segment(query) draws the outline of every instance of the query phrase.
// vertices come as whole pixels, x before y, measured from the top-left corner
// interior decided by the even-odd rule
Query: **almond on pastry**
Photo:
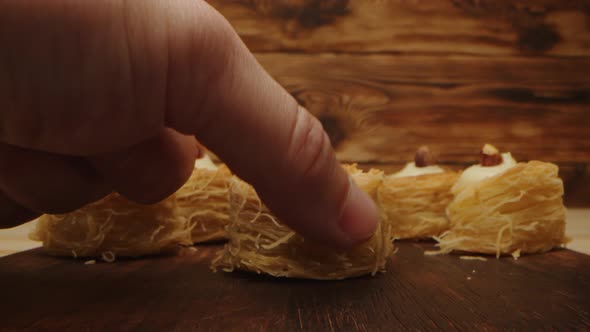
[[[564,191],[563,183],[558,174],[558,167],[552,163],[537,161],[517,163],[509,153],[500,154],[497,149],[488,147],[483,149],[481,163],[467,168],[452,189],[454,197],[447,211],[452,228],[438,239],[439,253],[455,251],[500,255],[511,254],[516,257],[522,253],[533,253],[544,252],[563,245],[568,241],[565,232],[566,211],[562,198]]]
[[[449,222],[445,211],[452,198],[450,190],[458,177],[458,173],[437,166],[434,158],[427,147],[420,147],[416,153],[414,162],[410,162],[399,172],[386,176],[378,191],[377,198],[380,207],[392,230],[391,237],[398,239],[420,239],[438,236],[449,229]]]

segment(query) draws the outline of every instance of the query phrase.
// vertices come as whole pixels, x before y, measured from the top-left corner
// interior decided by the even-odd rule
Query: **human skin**
[[[153,204],[176,191],[190,176],[197,151],[195,137],[214,152],[239,176],[253,185],[268,207],[288,225],[306,237],[337,247],[349,247],[370,237],[376,228],[377,212],[370,198],[353,184],[337,161],[329,140],[320,123],[263,70],[224,17],[202,0],[114,0],[92,1],[62,0],[5,0],[0,2],[0,227],[11,227],[32,219],[42,213],[61,213],[73,210],[115,191],[136,202]]]

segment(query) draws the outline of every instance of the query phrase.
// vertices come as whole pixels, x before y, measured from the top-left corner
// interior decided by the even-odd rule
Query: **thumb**
[[[263,70],[225,19],[204,1],[187,0],[103,1],[78,1],[70,0],[25,2],[13,0],[0,2],[0,45],[11,45],[0,50],[0,83],[0,142],[37,151],[51,152],[56,160],[65,155],[81,156],[130,153],[163,131],[168,128],[196,137],[216,153],[241,177],[254,185],[262,199],[279,218],[304,236],[330,245],[345,247],[368,238],[376,228],[377,212],[370,198],[355,186],[338,163],[322,126]],[[182,148],[173,143],[166,164],[180,163]],[[135,181],[134,186],[141,190],[157,191],[154,187]],[[155,153],[151,148],[140,148],[140,155]]]
[[[222,158],[235,173],[254,186],[264,202],[281,220],[306,237],[335,246],[346,247],[367,239],[375,230],[378,217],[373,201],[353,183],[337,161],[329,140],[319,121],[303,108],[278,84],[265,72],[228,24],[219,14],[208,8],[213,23],[208,26],[217,26],[218,38],[208,40],[208,44],[196,48],[202,50],[214,50],[191,58],[190,40],[207,40],[193,32],[179,33],[183,28],[176,31],[177,38],[171,49],[176,59],[191,59],[188,71],[185,64],[170,68],[169,82],[174,85],[170,88],[168,116],[169,125],[183,132],[196,134],[197,138]],[[200,68],[208,68],[212,73],[205,88],[198,93],[204,95],[199,112],[184,102],[195,87],[185,83],[197,80],[191,73],[203,73]],[[191,27],[197,19],[178,26]]]

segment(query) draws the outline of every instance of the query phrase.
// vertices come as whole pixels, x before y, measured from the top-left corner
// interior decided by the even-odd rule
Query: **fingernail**
[[[354,245],[370,238],[374,233],[377,227],[378,219],[379,218],[376,206],[372,199],[355,184],[352,183],[350,191],[342,213],[338,222],[340,228]]]

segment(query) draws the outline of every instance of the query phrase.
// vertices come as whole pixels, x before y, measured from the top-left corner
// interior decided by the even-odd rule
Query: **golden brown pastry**
[[[385,177],[378,191],[378,203],[388,221],[392,230],[391,236],[396,239],[420,239],[438,236],[449,229],[449,222],[445,211],[452,198],[450,190],[458,177],[458,173],[444,169],[436,165],[433,157],[427,147],[422,147],[417,150],[414,162],[409,163],[399,172]]]
[[[225,228],[229,220],[229,211],[228,182],[231,177],[231,173],[225,165],[219,166],[214,165],[206,154],[205,157],[197,160],[194,171],[185,185],[178,190],[175,196],[179,210],[178,214],[187,217],[192,229],[192,242],[197,243],[225,240],[226,236]]]
[[[180,217],[175,213],[176,202],[173,196],[155,205],[143,205],[134,203],[117,194],[111,194],[105,198],[68,214],[58,215],[44,215],[38,221],[36,227],[30,235],[31,239],[43,242],[43,247],[46,252],[53,255],[80,257],[101,257],[108,261],[110,257],[121,256],[134,257],[172,251],[177,249],[179,245],[191,245],[191,228],[186,218]]]
[[[102,257],[106,262],[118,256],[131,257],[174,251],[181,246],[190,245],[195,242],[225,239],[225,227],[228,221],[228,195],[227,181],[231,175],[226,166],[216,167],[206,155],[196,161],[194,171],[187,183],[173,195],[156,204],[150,205],[135,204],[118,194],[112,194],[97,202],[88,205],[74,212],[61,215],[45,215],[40,218],[30,237],[34,240],[42,241],[45,251],[53,255],[83,257]]]
[[[448,214],[451,224],[451,230],[439,238],[440,253],[447,253],[453,251],[460,251],[487,254],[494,254],[498,257],[503,254],[512,254],[516,257],[521,253],[531,253],[544,252],[566,243],[565,230],[566,209],[563,204],[562,197],[564,190],[562,181],[558,176],[558,167],[551,163],[536,161],[525,163],[516,163],[509,153],[501,154],[493,146],[487,145],[483,149],[481,163],[465,170],[460,178],[452,189],[455,198],[448,207]]]
[[[389,224],[381,222],[374,236],[362,245],[345,252],[341,252],[309,242],[283,224],[266,208],[250,185],[234,177],[230,185],[230,225],[228,229],[229,241],[213,263],[213,269],[221,268],[225,271],[242,270],[268,274],[273,276],[315,279],[340,279],[376,273],[384,269],[388,258],[394,248],[389,236]],[[345,167],[359,186],[374,198],[382,177],[382,172],[375,170],[363,172],[354,165]]]

